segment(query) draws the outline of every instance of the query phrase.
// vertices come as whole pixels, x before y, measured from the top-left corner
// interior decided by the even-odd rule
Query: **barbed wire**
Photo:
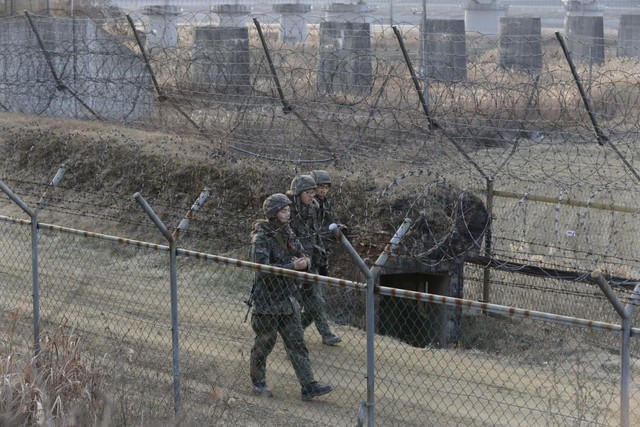
[[[192,32],[200,28],[195,16],[192,22],[187,15],[182,17],[184,24],[176,30],[186,33],[177,46],[164,48],[155,46],[149,52],[150,65],[164,96],[173,100],[175,105],[160,103],[160,123],[169,128],[180,119],[177,108],[214,141],[220,143],[224,141],[242,151],[284,160],[283,156],[271,156],[270,151],[283,151],[289,161],[306,160],[292,157],[290,138],[281,138],[292,132],[308,152],[318,151],[318,137],[324,145],[322,152],[335,156],[337,146],[343,151],[352,134],[363,133],[368,137],[359,137],[360,144],[351,146],[351,152],[359,157],[379,144],[389,144],[391,135],[406,135],[405,142],[435,138],[425,126],[425,119],[419,110],[417,97],[406,76],[407,64],[403,63],[389,27],[372,24],[370,49],[348,50],[339,55],[347,65],[368,59],[371,63],[371,84],[365,90],[335,90],[319,91],[316,79],[319,73],[332,72],[334,78],[348,78],[355,70],[324,70],[321,60],[323,49],[318,33],[310,31],[308,41],[302,46],[277,43],[277,24],[266,15],[255,18],[263,21],[270,52],[288,101],[318,136],[300,134],[301,121],[282,113],[265,56],[254,31],[247,31],[246,58],[232,67],[243,68],[244,74],[227,74],[215,69],[198,71],[199,63],[214,63],[231,55],[223,45],[213,45],[199,52]],[[469,153],[480,147],[508,144],[519,132],[565,139],[580,137],[586,141],[594,139],[584,112],[575,102],[578,95],[566,65],[560,61],[550,63],[535,76],[503,69],[496,61],[498,44],[490,38],[477,35],[467,43],[466,82],[429,80],[431,110],[452,134],[448,138],[463,145]],[[88,79],[96,65],[74,59],[81,54],[87,56],[93,44],[107,43],[108,55],[97,63],[97,77],[76,93],[104,98],[103,85],[123,83],[117,74],[124,59],[139,62],[139,67],[125,66],[141,79],[136,91],[147,90],[150,80],[144,65],[134,53],[137,49],[132,30],[127,28],[122,16],[95,25],[98,40],[76,40],[73,46],[58,42],[50,54],[78,76]],[[620,82],[632,82],[636,74],[622,68],[620,77],[612,81],[612,73],[593,71],[589,87],[600,114],[612,120],[621,119],[621,114],[611,112],[619,108],[635,108],[633,103],[623,102],[629,95],[620,92]],[[400,30],[412,55],[418,54],[419,32],[415,27]],[[43,32],[43,46],[54,44],[65,30]],[[198,78],[215,78],[217,70],[226,84],[198,83]],[[558,127],[566,123],[585,132],[562,132]],[[558,56],[558,49],[552,46],[543,53],[544,58]],[[131,48],[128,54],[117,48],[113,38]],[[153,99],[147,93],[145,101],[137,104],[152,109]],[[112,110],[123,111],[112,90]],[[34,58],[39,54],[37,46],[31,46],[29,50]],[[240,78],[244,84],[234,85],[233,78]],[[185,123],[195,135],[201,131]],[[362,122],[361,118],[370,116],[374,112],[374,118]],[[533,109],[531,99],[535,91],[537,95]],[[261,137],[260,146],[255,143],[257,134]],[[20,49],[8,49],[15,54],[20,54]],[[97,31],[106,27],[113,33]],[[24,26],[25,35],[33,31]],[[125,114],[122,120],[127,121],[131,114]],[[541,109],[543,102],[552,107]],[[595,99],[597,93],[607,99]],[[49,94],[56,98],[57,90]]]
[[[606,62],[601,64],[574,58],[596,119],[611,145],[600,144],[556,35],[546,30],[524,41],[516,35],[487,36],[475,33],[422,35],[418,26],[404,25],[392,27],[380,21],[344,26],[322,19],[304,26],[299,43],[281,42],[280,24],[272,14],[259,14],[232,31],[211,24],[219,20],[212,11],[182,13],[174,26],[168,21],[166,31],[176,32],[159,39],[147,17],[128,15],[115,8],[96,16],[17,16],[0,18],[0,25],[12,28],[13,37],[1,40],[0,61],[7,66],[0,99],[3,110],[43,116],[66,115],[203,140],[199,153],[208,159],[255,158],[274,165],[287,164],[284,175],[322,166],[341,178],[333,193],[335,206],[358,240],[378,249],[406,216],[414,217],[413,231],[402,244],[403,253],[420,261],[445,264],[485,249],[483,239],[492,220],[492,252],[505,258],[586,271],[601,264],[625,263],[631,278],[638,269],[632,242],[614,238],[637,228],[637,214],[612,214],[605,220],[583,208],[566,206],[549,208],[525,200],[502,200],[489,213],[482,197],[489,183],[516,193],[550,195],[603,204],[636,205],[638,187],[632,172],[639,129],[640,96],[636,89],[640,68],[636,57],[617,57],[615,40],[608,33],[604,43]],[[76,195],[51,200],[50,210],[143,227],[149,226],[142,215],[93,201]],[[217,237],[219,241],[234,233],[205,215],[200,224],[206,231],[188,230],[193,239]],[[191,201],[187,196],[169,202],[158,196],[157,210],[164,218],[178,220]],[[423,43],[450,40],[450,51],[429,56],[421,53]],[[539,63],[528,69],[531,53],[524,45],[540,44]],[[250,223],[264,194],[256,194],[252,212],[244,212],[238,221]],[[569,230],[582,229],[578,237],[560,244],[561,229]],[[145,188],[154,197],[170,185],[167,180]],[[145,166],[171,172],[176,166],[167,162]],[[96,178],[85,171],[74,176],[74,183]],[[376,194],[373,200],[353,196],[358,191]],[[267,188],[285,191],[285,178]],[[576,51],[591,41],[573,38]],[[20,184],[28,188],[39,188],[38,182],[24,180]],[[109,154],[96,149],[96,155],[107,163]],[[411,68],[421,77],[416,88]],[[159,147],[159,152],[168,157],[176,155]],[[505,52],[504,45],[509,45],[516,53]],[[456,246],[461,234],[469,238]]]

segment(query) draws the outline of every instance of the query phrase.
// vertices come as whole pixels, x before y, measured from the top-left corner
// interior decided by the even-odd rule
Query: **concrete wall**
[[[371,35],[370,24],[355,22],[321,22],[320,27],[319,64],[317,86],[320,93],[330,93],[345,92],[361,94],[370,93],[373,83],[371,56]]]
[[[102,119],[129,121],[153,117],[153,95],[150,77],[142,59],[88,19],[80,18],[33,17],[34,24],[50,57],[51,64],[62,85],[57,84],[34,32],[24,16],[0,22],[0,101],[4,110],[29,114],[81,118],[95,118],[94,112]],[[63,90],[64,85],[71,90]]]
[[[273,11],[280,14],[280,32],[279,37],[280,41],[287,43],[305,43],[308,34],[307,25],[304,15],[311,11],[311,5],[300,3],[290,3],[288,4],[273,5]]]
[[[49,0],[5,0],[0,2],[0,13],[13,14],[23,14],[25,10],[33,13],[48,14],[49,10]]]
[[[543,65],[542,47],[541,24],[540,18],[501,17],[500,22],[499,57],[499,63],[503,68],[532,73],[539,73]]]
[[[240,28],[230,27],[205,26],[196,28],[193,50],[193,61],[191,69],[191,78],[194,89],[202,91],[230,94],[247,94],[251,92],[249,40],[247,27]]]
[[[178,42],[177,19],[179,14],[177,5],[154,5],[143,10],[148,19],[146,39],[146,49],[161,48],[172,48],[176,47]]]
[[[471,32],[476,32],[487,35],[497,35],[499,32],[499,22],[500,18],[506,16],[508,10],[508,6],[496,0],[489,0],[481,2],[477,0],[467,0],[463,5],[466,31]]]
[[[621,57],[636,57],[640,56],[640,15],[637,14],[621,15],[618,34],[618,46],[617,55]]]
[[[604,37],[603,17],[599,16],[567,16],[565,20],[565,25],[564,29],[567,41],[567,46],[575,61],[582,61],[597,64],[603,64],[605,60]]]
[[[425,52],[421,52],[421,58],[423,62],[423,75],[428,78],[448,82],[453,82],[466,81],[467,77],[466,54],[466,46],[465,23],[462,19],[457,20],[451,19],[426,19],[425,28],[421,28],[421,33],[423,33],[425,38]]]

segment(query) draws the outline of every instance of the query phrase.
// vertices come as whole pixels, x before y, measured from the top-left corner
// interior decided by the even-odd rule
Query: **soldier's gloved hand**
[[[308,267],[310,259],[305,256],[301,256],[303,257],[293,257],[292,261],[293,261],[294,266],[295,270],[306,270]]]

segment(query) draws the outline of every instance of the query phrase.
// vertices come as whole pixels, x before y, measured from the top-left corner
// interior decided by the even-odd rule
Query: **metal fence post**
[[[370,270],[368,268],[357,252],[346,238],[340,231],[336,224],[331,224],[329,228],[336,236],[356,263],[359,269],[365,274],[367,281],[366,316],[367,358],[367,402],[363,402],[366,407],[367,421],[369,427],[374,427],[375,385],[375,367],[374,363],[375,349],[374,345],[375,341],[375,284],[381,269],[387,261],[390,254],[397,246],[410,227],[411,223],[411,219],[405,218],[403,223],[386,246]],[[362,420],[359,420],[359,425],[362,425]],[[360,414],[366,412],[361,410]]]
[[[489,218],[488,223],[488,227],[485,233],[485,256],[490,259],[492,256],[492,238],[493,216],[494,194],[494,180],[491,178],[486,178],[486,188],[487,196],[486,200],[487,212]],[[483,302],[490,302],[491,294],[491,270],[489,266],[485,266],[483,272],[483,281],[482,296]]]
[[[186,229],[194,213],[198,211],[209,195],[209,189],[205,188],[196,201],[187,212],[184,218],[172,234],[138,191],[133,197],[143,209],[162,233],[169,243],[170,263],[170,285],[172,340],[173,366],[174,413],[178,417],[180,410],[180,383],[181,379],[179,333],[178,310],[177,262],[177,241],[181,232]]]
[[[606,296],[622,319],[621,363],[620,422],[621,427],[629,427],[630,397],[630,350],[631,328],[631,317],[634,309],[640,299],[640,282],[635,285],[631,299],[626,306],[621,302],[599,270],[595,270],[591,275],[594,280]]]
[[[369,324],[369,317],[373,315],[373,304],[370,303],[369,294],[373,295],[375,283],[375,277],[357,252],[335,223],[329,225],[329,229],[333,232],[337,239],[343,246],[354,261],[361,272],[365,275],[367,284],[366,318],[367,344],[367,401],[361,402],[358,417],[358,426],[362,426],[366,415],[369,427],[374,425],[374,375],[373,352],[373,340],[371,336],[374,332],[374,327]],[[371,302],[374,300],[372,296]]]
[[[32,268],[32,289],[33,311],[33,326],[34,354],[36,361],[40,353],[39,333],[40,315],[39,286],[38,263],[38,223],[37,219],[38,213],[46,206],[46,193],[48,189],[56,186],[61,179],[65,171],[64,165],[58,171],[41,197],[35,210],[31,209],[14,193],[0,180],[0,189],[31,218],[31,226]]]

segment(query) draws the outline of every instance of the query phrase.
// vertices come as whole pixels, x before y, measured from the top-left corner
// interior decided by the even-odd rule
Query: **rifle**
[[[244,322],[242,323],[246,323],[253,304],[254,295],[257,282],[258,281],[254,280],[252,285],[248,299],[247,298],[244,302],[248,307],[244,318]]]

